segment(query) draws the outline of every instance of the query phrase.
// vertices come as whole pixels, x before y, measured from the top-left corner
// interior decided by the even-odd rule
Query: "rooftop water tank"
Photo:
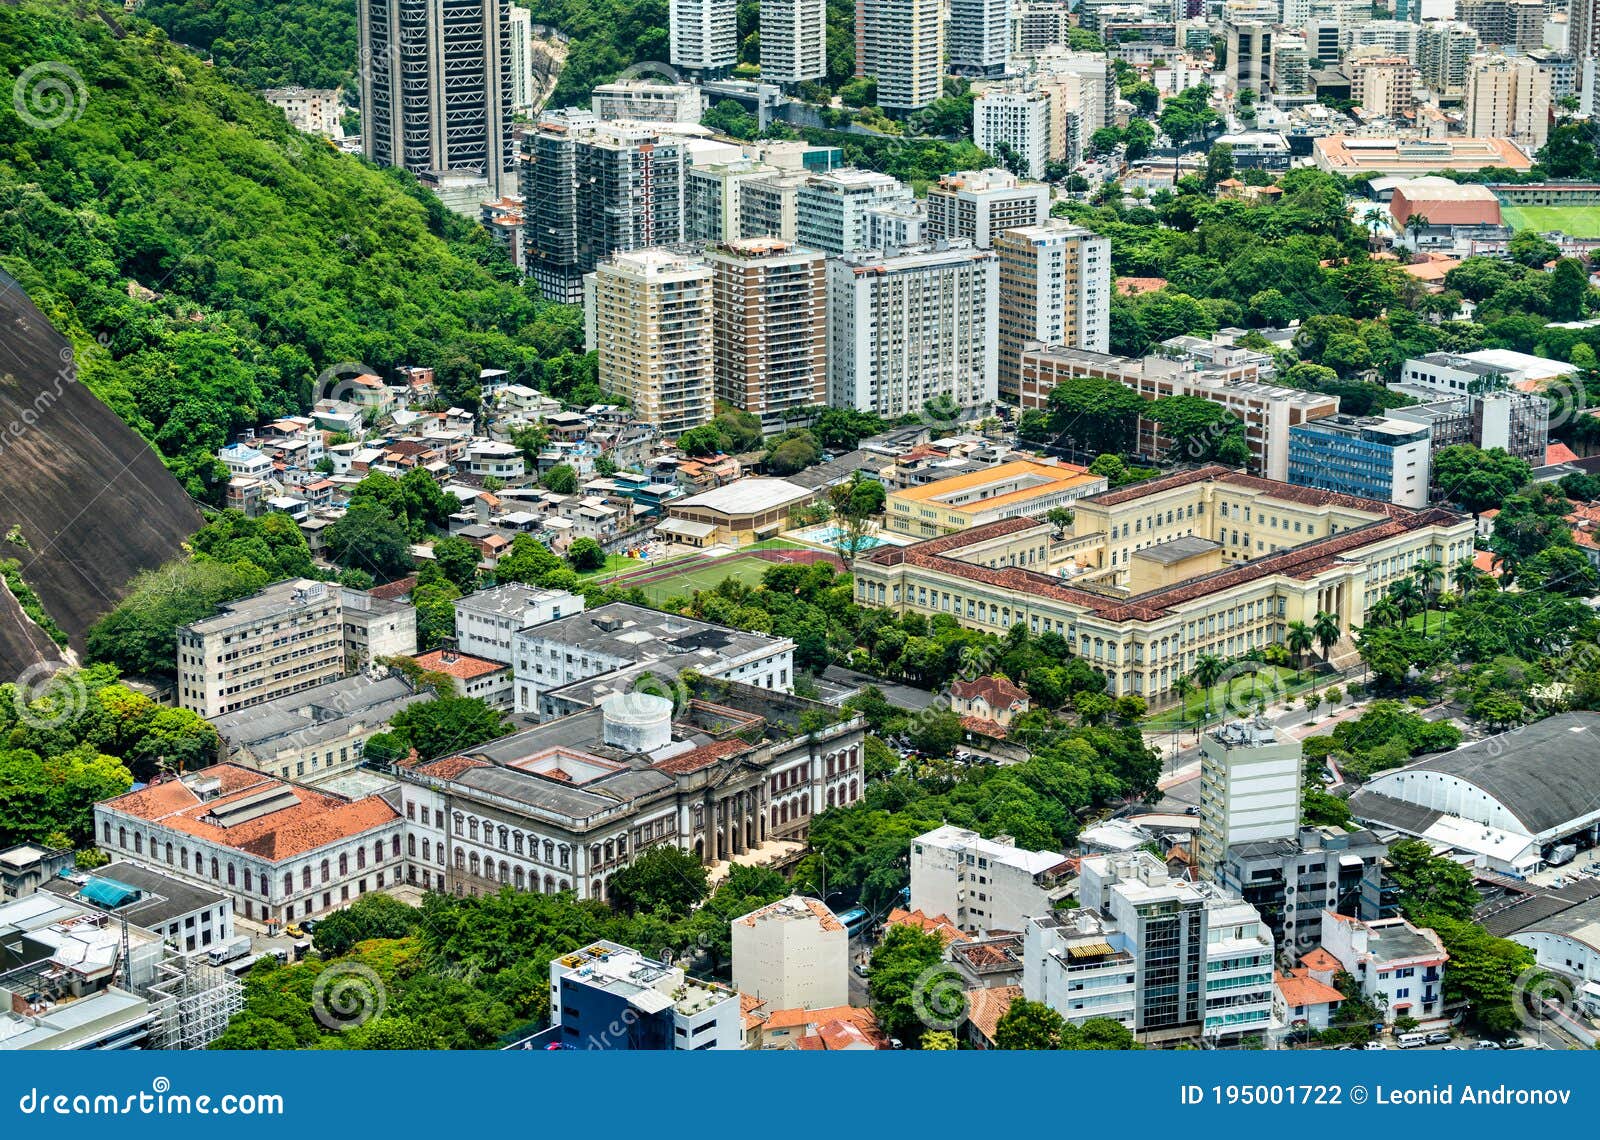
[[[648,753],[671,743],[672,700],[639,692],[611,694],[602,700],[603,738],[606,744],[633,752]]]

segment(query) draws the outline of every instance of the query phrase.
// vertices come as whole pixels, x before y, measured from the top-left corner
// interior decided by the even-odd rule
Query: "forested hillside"
[[[144,0],[138,14],[164,30],[172,40],[210,54],[219,73],[229,80],[254,89],[293,84],[322,88],[353,85],[357,67],[358,39],[355,0]]]
[[[126,29],[55,0],[28,0],[18,7],[0,7],[0,74],[17,75],[39,64],[16,101],[0,101],[0,263],[78,349],[80,376],[127,422],[151,440],[192,494],[215,501],[221,471],[209,455],[235,432],[272,415],[306,408],[319,372],[339,362],[359,361],[381,371],[412,360],[436,365],[453,399],[471,400],[479,366],[507,367],[528,382],[562,392],[587,379],[577,311],[547,304],[519,286],[504,256],[479,227],[450,216],[407,176],[370,167],[290,128],[281,114],[142,23]],[[62,102],[41,100],[53,79]]]

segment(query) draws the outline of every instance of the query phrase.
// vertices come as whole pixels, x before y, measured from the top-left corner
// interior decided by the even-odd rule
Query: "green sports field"
[[[763,574],[775,564],[749,556],[732,555],[710,560],[689,560],[685,568],[674,572],[670,566],[664,575],[655,581],[643,581],[652,575],[646,570],[618,579],[615,584],[620,589],[629,589],[636,585],[642,589],[651,603],[658,605],[674,595],[688,596],[699,590],[711,589],[728,578],[735,578],[749,585],[759,585]]]
[[[1503,223],[1516,230],[1530,229],[1540,232],[1560,231],[1577,238],[1600,238],[1600,206],[1536,207],[1502,206]]]

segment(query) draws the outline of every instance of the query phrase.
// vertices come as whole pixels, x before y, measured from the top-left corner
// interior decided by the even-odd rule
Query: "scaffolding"
[[[229,973],[194,960],[171,956],[157,967],[158,979],[144,989],[143,994],[149,1002],[153,1014],[148,1048],[165,1050],[192,1050],[205,1048],[222,1035],[231,1017],[243,1008],[243,988],[240,980]]]

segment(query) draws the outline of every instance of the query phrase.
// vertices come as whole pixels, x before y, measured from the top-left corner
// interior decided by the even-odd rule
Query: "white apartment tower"
[[[1530,150],[1541,148],[1548,138],[1550,110],[1550,75],[1532,60],[1521,56],[1477,55],[1470,62],[1464,98],[1465,127],[1470,138],[1507,138]]]
[[[1008,158],[1015,163],[1020,172],[1033,179],[1044,178],[1046,164],[1052,157],[1052,98],[1046,90],[1018,85],[987,88],[973,100],[973,132],[975,144],[998,162]]]
[[[1346,69],[1351,79],[1351,98],[1370,115],[1396,120],[1409,115],[1415,106],[1414,68],[1405,56],[1377,54],[1380,49],[1370,49],[1376,54],[1355,56],[1347,61]]]
[[[1012,400],[1019,398],[1022,350],[1032,342],[1102,353],[1109,351],[1112,279],[1109,238],[1058,220],[1005,230],[997,236],[993,245],[999,261],[998,349],[999,353],[999,391]]]
[[[826,279],[824,254],[773,238],[750,238],[710,247],[705,256],[713,274],[714,385],[717,398],[760,417],[766,431],[782,431],[787,413],[813,409],[826,403]]]
[[[856,76],[876,78],[878,104],[887,111],[913,111],[929,105],[942,95],[944,40],[940,0],[855,0]]]
[[[826,0],[761,0],[759,18],[762,81],[787,85],[822,79],[827,73],[826,28]]]
[[[713,415],[712,270],[702,263],[660,248],[620,254],[600,266],[586,283],[592,299],[586,307],[592,343],[598,353],[598,381],[603,388],[628,397],[638,417],[671,438],[709,422]]]
[[[980,249],[991,248],[994,239],[1001,231],[1017,227],[1043,224],[1049,217],[1049,188],[1044,184],[1020,180],[1008,171],[989,169],[980,171],[964,171],[946,175],[928,187],[926,200],[928,236],[933,239],[967,239]]]
[[[1237,844],[1281,839],[1290,841],[1298,837],[1301,808],[1302,774],[1302,749],[1298,740],[1277,733],[1266,720],[1226,723],[1201,737],[1201,804],[1199,842],[1199,869],[1206,878],[1219,879],[1229,848]]]
[[[737,61],[737,0],[669,0],[669,50],[671,65],[699,75],[716,77],[731,69]]]
[[[983,77],[994,77],[1004,73],[1007,65],[1010,28],[1010,0],[951,0],[948,30],[949,67],[953,73]]]
[[[814,898],[792,895],[731,921],[732,983],[735,990],[762,1000],[768,1012],[791,1009],[826,1009],[849,1004],[848,935],[843,925],[828,907]]]
[[[1029,916],[1049,913],[1053,905],[1051,892],[1057,884],[1054,873],[1065,861],[1059,852],[1021,849],[1007,836],[988,840],[975,832],[947,824],[910,841],[910,907],[929,915],[944,915],[965,931],[1020,930]]]
[[[886,174],[850,168],[843,168],[808,177],[798,189],[796,200],[798,242],[806,247],[837,255],[868,248],[868,210],[892,202],[910,202],[915,199],[912,189]],[[762,236],[746,227],[745,233]]]
[[[1463,96],[1471,59],[1479,51],[1480,37],[1469,25],[1455,21],[1439,21],[1423,25],[1418,38],[1418,66],[1425,84],[1443,99],[1459,100]]]
[[[921,413],[930,401],[948,401],[965,410],[993,403],[997,395],[997,347],[995,337],[998,301],[997,260],[993,252],[978,250],[964,242],[883,253],[857,253],[830,260],[828,288],[829,403],[891,417]]]

